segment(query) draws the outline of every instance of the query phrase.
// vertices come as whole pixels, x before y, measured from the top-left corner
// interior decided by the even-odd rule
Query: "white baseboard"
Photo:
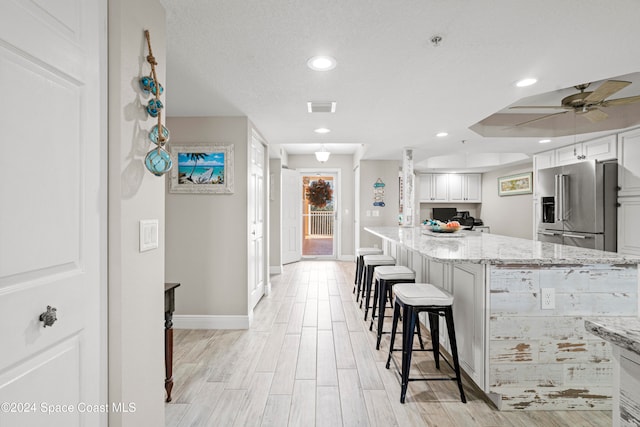
[[[250,315],[174,315],[173,319],[174,329],[249,329],[252,315],[253,313]]]
[[[341,255],[339,258],[340,261],[352,261],[352,263],[355,259],[355,255],[351,254],[352,255]]]
[[[278,265],[280,266],[270,266],[269,269],[269,274],[272,275],[278,274],[282,274],[282,269],[283,269],[282,265]]]

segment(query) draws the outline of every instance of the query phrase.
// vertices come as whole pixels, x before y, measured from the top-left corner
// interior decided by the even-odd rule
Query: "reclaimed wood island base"
[[[612,253],[475,232],[465,232],[455,237],[423,234],[421,228],[369,227],[364,229],[381,238],[384,252],[397,258],[397,264],[407,266],[416,271],[416,281],[430,283],[441,287],[454,295],[454,316],[461,367],[501,410],[610,410],[612,406],[612,352],[610,344],[584,330],[585,319],[603,317],[638,317],[638,258]],[[542,308],[542,291],[555,299],[553,308]],[[448,349],[446,333],[441,333],[441,345]]]

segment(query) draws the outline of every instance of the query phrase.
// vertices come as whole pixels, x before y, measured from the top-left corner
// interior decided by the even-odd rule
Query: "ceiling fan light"
[[[533,78],[525,78],[518,81],[517,81],[515,85],[518,87],[525,87],[530,86],[536,83],[537,81],[537,79]]]
[[[331,153],[324,148],[324,146],[322,146],[320,151],[316,151],[315,154],[317,161],[321,162],[322,163],[327,162],[329,158]]]

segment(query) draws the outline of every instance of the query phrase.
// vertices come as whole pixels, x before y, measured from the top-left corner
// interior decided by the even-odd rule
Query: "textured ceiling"
[[[557,137],[552,144],[540,145],[535,137],[483,137],[468,128],[524,98],[640,71],[640,2],[636,0],[539,0],[532,2],[506,0],[478,1],[466,0],[298,0],[160,0],[167,10],[167,115],[172,116],[248,116],[277,153],[281,145],[293,153],[313,152],[323,143],[347,153],[363,146],[368,159],[400,159],[402,147],[414,147],[417,162],[440,156],[458,155],[467,157],[476,153],[534,153],[574,141],[574,136]],[[338,66],[330,72],[311,71],[305,64],[308,58],[322,53],[336,57]],[[308,114],[305,102],[312,101],[338,101],[336,114]],[[538,77],[538,85],[518,89],[512,83],[528,75]],[[320,126],[332,129],[330,134],[318,135],[312,131]],[[429,40],[436,34],[444,39],[437,48]],[[624,90],[640,94],[640,81]],[[443,129],[450,134],[444,138],[434,136]]]

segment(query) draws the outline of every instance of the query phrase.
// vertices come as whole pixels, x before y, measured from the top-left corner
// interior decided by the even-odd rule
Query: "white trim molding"
[[[282,274],[283,267],[281,266],[283,265],[278,265],[276,266],[270,266],[269,269],[269,274],[271,275]]]
[[[175,329],[249,329],[252,316],[244,315],[173,315],[173,323]]]

